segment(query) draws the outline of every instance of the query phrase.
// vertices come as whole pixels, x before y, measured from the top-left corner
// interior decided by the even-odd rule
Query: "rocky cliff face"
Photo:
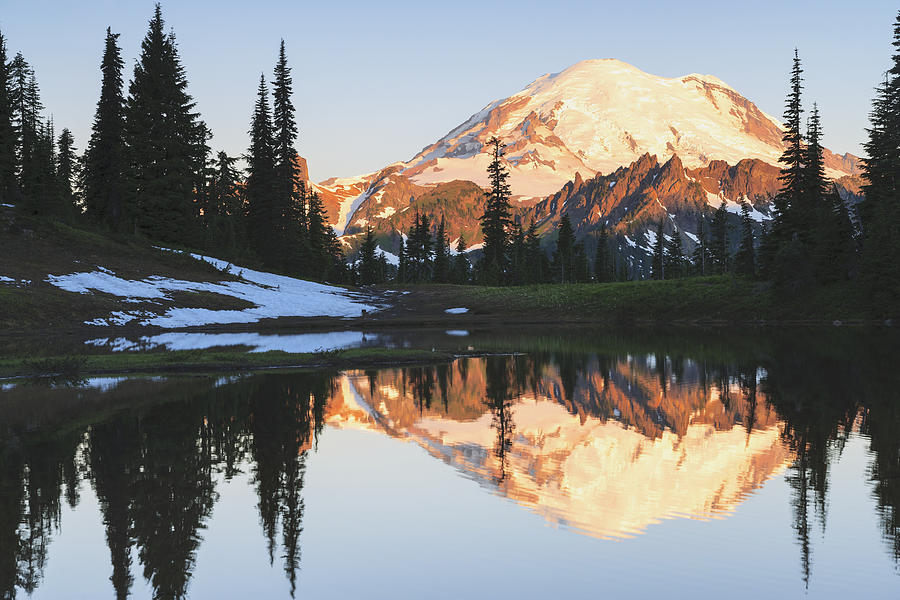
[[[646,154],[626,167],[621,167],[608,175],[598,174],[586,181],[578,174],[558,192],[542,200],[521,216],[527,222],[533,218],[542,232],[549,233],[555,229],[563,213],[568,214],[579,238],[587,240],[588,251],[602,223],[619,238],[620,247],[632,262],[642,263],[652,248],[659,222],[663,220],[665,236],[680,235],[687,253],[692,251],[697,240],[697,219],[702,213],[707,216],[724,202],[729,213],[739,216],[743,200],[751,204],[751,217],[761,225],[773,219],[773,199],[780,189],[779,168],[758,159],[744,159],[732,165],[720,160],[711,161],[705,167],[686,168],[676,154],[662,164],[655,156]],[[860,200],[860,176],[852,175],[834,181],[843,197],[851,203]]]

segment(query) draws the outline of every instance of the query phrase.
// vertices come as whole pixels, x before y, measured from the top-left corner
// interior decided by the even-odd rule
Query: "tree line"
[[[291,73],[282,39],[271,81],[261,74],[251,117],[247,153],[237,158],[210,149],[211,134],[187,89],[188,82],[173,33],[165,31],[161,8],[157,3],[126,91],[118,34],[107,28],[101,65],[102,83],[90,137],[80,157],[69,129],[58,132],[52,118],[44,117],[35,71],[20,53],[9,59],[5,39],[0,32],[0,204],[14,204],[36,216],[84,223],[120,235],[135,235],[161,243],[201,249],[229,258],[254,259],[268,268],[315,279],[347,280],[362,284],[388,281],[517,285],[550,282],[603,282],[642,278],[639,259],[626,256],[619,245],[621,237],[601,224],[592,258],[564,212],[559,221],[552,253],[544,252],[535,222],[525,225],[512,217],[509,178],[500,139],[488,140],[490,159],[481,226],[483,241],[479,259],[472,265],[462,234],[451,251],[443,222],[420,214],[403,237],[396,267],[388,264],[369,227],[354,263],[348,266],[318,193],[300,177],[296,147],[298,134]],[[857,206],[848,205],[825,174],[821,119],[816,103],[803,123],[802,66],[795,50],[785,108],[781,181],[771,224],[753,221],[754,209],[743,201],[738,227],[723,204],[711,214],[699,213],[694,253],[686,255],[678,226],[667,236],[665,220],[656,224],[649,273],[655,279],[726,273],[769,280],[785,291],[849,281],[862,283],[883,306],[900,303],[900,206],[897,184],[900,162],[900,14],[894,26],[892,65],[875,94],[863,166],[865,199]],[[240,157],[246,162],[246,174],[237,166]]]
[[[232,157],[221,151],[214,154],[209,145],[212,135],[188,90],[188,82],[173,32],[166,33],[161,7],[157,3],[126,90],[119,34],[107,28],[101,65],[101,89],[87,146],[79,158],[69,129],[56,134],[52,119],[45,119],[35,73],[20,53],[8,61],[5,40],[0,33],[0,202],[15,205],[35,216],[82,223],[119,235],[134,235],[159,243],[198,248],[232,258],[251,258],[271,269],[317,279],[344,279],[344,257],[319,195],[301,179],[296,146],[298,131],[292,98],[293,84],[283,39],[270,83],[261,75],[250,126],[250,143],[245,156]],[[246,176],[237,166],[240,157],[246,161]],[[268,84],[272,86],[270,107]]]

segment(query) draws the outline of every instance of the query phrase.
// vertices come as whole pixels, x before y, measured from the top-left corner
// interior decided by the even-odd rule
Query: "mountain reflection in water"
[[[746,359],[710,360],[701,348],[692,359],[689,352],[547,352],[459,359],[449,364],[338,373],[267,373],[225,378],[187,377],[117,380],[115,385],[56,389],[38,385],[9,386],[0,396],[0,599],[39,590],[67,506],[76,507],[86,492],[96,495],[109,553],[111,590],[121,599],[135,592],[135,579],[141,576],[157,598],[186,598],[201,546],[224,482],[245,475],[253,487],[269,562],[282,568],[292,596],[297,591],[305,519],[304,491],[307,462],[328,429],[356,429],[411,442],[485,488],[532,511],[550,523],[595,537],[618,539],[653,533],[648,526],[670,518],[716,519],[726,517],[771,478],[782,475],[789,486],[800,577],[807,586],[813,573],[815,530],[826,527],[832,467],[852,435],[866,439],[871,463],[867,472],[883,537],[895,564],[900,564],[897,511],[900,504],[900,412],[891,360],[878,352],[852,358],[823,352],[802,353],[789,344]]]
[[[441,370],[431,367],[343,375],[327,411],[326,422],[332,426],[369,428],[417,442],[432,455],[458,468],[463,474],[532,509],[551,522],[572,527],[598,537],[626,537],[643,531],[650,524],[671,516],[706,518],[732,510],[744,497],[791,463],[794,455],[782,439],[783,428],[772,409],[754,393],[757,373],[749,374],[744,387],[738,380],[699,385],[695,363],[684,364],[690,385],[671,375],[660,380],[653,365],[655,357],[633,357],[603,365],[592,359],[585,361],[569,388],[562,381],[559,366],[540,362],[528,356],[461,359]]]

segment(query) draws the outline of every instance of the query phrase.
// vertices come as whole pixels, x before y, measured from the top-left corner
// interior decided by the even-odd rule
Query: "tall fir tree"
[[[819,217],[823,210],[831,210],[826,200],[831,184],[825,174],[824,149],[821,143],[822,129],[818,106],[814,103],[808,119],[806,139],[806,155],[803,165],[804,182],[802,190],[803,194],[801,209],[797,211],[798,217],[798,235],[809,245],[813,244],[813,230]]]
[[[23,207],[35,211],[40,174],[39,144],[42,125],[40,114],[43,109],[35,74],[32,68],[24,58],[21,53],[17,53],[9,65],[12,81],[10,91],[13,102],[13,125],[16,142],[18,187]]]
[[[517,285],[521,285],[525,283],[527,266],[526,260],[525,243],[525,233],[522,228],[520,223],[517,222],[512,225],[510,234],[508,255],[509,261],[509,274],[508,279],[510,284]]]
[[[748,202],[744,201],[741,205],[741,235],[739,248],[735,256],[735,272],[739,275],[747,277],[755,277],[756,273],[756,255],[753,226],[753,221],[751,217],[751,208]]]
[[[500,141],[496,136],[487,141],[491,159],[487,169],[491,188],[485,194],[485,204],[484,211],[480,219],[484,238],[481,277],[485,283],[497,285],[504,282],[507,265],[506,251],[508,246],[507,229],[511,222],[510,215],[510,205],[511,189],[508,182],[509,176],[507,168],[502,159],[504,151]]]
[[[728,231],[727,213],[725,201],[723,200],[715,212],[710,229],[710,255],[712,263],[717,273],[725,273],[729,271],[730,261]]]
[[[240,188],[242,183],[241,175],[236,166],[238,158],[230,157],[225,151],[219,151],[216,156],[212,186],[213,188],[211,208],[214,215],[233,217],[242,216],[243,210]]]
[[[892,45],[894,49],[891,66],[882,85],[878,87],[871,114],[867,141],[864,145],[867,156],[863,160],[863,171],[866,182],[863,187],[865,199],[860,206],[860,217],[862,224],[862,257],[860,267],[861,278],[874,305],[886,308],[900,304],[900,224],[900,11],[894,22]]]
[[[703,214],[698,214],[697,219],[697,242],[693,254],[692,260],[694,273],[704,277],[707,273],[710,262],[708,227],[706,219]]]
[[[571,281],[577,283],[584,283],[590,281],[591,277],[590,262],[588,258],[586,249],[583,241],[578,241],[574,246],[573,253],[572,276]]]
[[[279,48],[279,55],[274,71],[272,86],[273,109],[272,113],[275,169],[275,195],[273,199],[275,217],[278,221],[279,243],[286,261],[285,267],[293,271],[301,267],[305,255],[308,251],[305,227],[305,202],[301,201],[299,190],[301,184],[298,171],[298,154],[295,147],[298,134],[298,129],[295,117],[295,108],[292,101],[293,87],[291,69],[288,65],[284,40],[282,38]]]
[[[614,277],[614,269],[608,231],[605,221],[600,226],[597,242],[594,265],[594,273],[596,281],[602,283],[613,281]]]
[[[242,181],[241,175],[236,166],[237,159],[229,156],[225,151],[219,151],[216,157],[210,184],[209,199],[209,207],[210,213],[207,217],[207,239],[205,246],[225,253],[231,257],[240,245],[246,244],[243,200],[241,193]]]
[[[156,4],[147,33],[142,42],[140,56],[135,65],[125,105],[124,139],[126,148],[128,199],[135,230],[160,241],[189,244],[195,241],[199,228],[195,217],[195,179],[198,151],[198,130],[203,125],[195,111],[195,103],[187,91],[187,78],[179,57],[174,33],[165,33],[160,4]]]
[[[452,282],[461,285],[469,283],[470,273],[470,264],[467,256],[465,235],[461,233],[457,241],[455,252],[456,254],[453,260],[452,273]]]
[[[408,283],[408,264],[409,264],[405,241],[401,235],[398,252],[398,265],[395,277],[395,283]]]
[[[450,263],[449,240],[446,231],[445,220],[443,214],[436,230],[434,238],[434,252],[433,275],[432,280],[436,283],[446,283],[450,281],[450,275],[451,267]]]
[[[7,51],[6,40],[0,31],[0,203],[10,203],[18,200],[18,183],[16,179],[17,164],[16,149],[16,135],[13,121],[14,109],[14,98],[12,92],[12,69],[7,57]]]
[[[212,138],[212,133],[203,121],[199,121],[194,133],[195,137],[192,146],[191,162],[192,216],[194,221],[205,227],[208,223],[206,216],[211,212],[211,192],[214,169],[214,163],[212,159],[211,148],[208,143]]]
[[[29,169],[30,176],[28,187],[30,200],[29,204],[34,214],[58,218],[68,216],[68,212],[62,204],[57,175],[57,160],[55,131],[52,119],[40,120],[36,132],[36,140]]]
[[[335,280],[339,279],[343,258],[339,242],[333,229],[328,223],[327,213],[318,193],[314,190],[306,193],[306,199],[309,247],[308,262],[304,272],[317,279]]]
[[[848,279],[855,272],[857,264],[855,233],[848,209],[836,186],[832,185],[830,192],[825,199],[827,204],[819,213],[816,231],[816,245],[814,249],[814,264],[817,281],[828,284]]]
[[[686,259],[684,253],[682,238],[679,231],[675,229],[670,237],[665,243],[664,270],[667,279],[673,279],[683,277],[685,274]]]
[[[264,76],[261,74],[250,129],[250,146],[245,157],[247,162],[247,175],[245,193],[249,238],[253,247],[265,263],[272,265],[279,260],[278,252],[275,209],[272,202],[276,188],[275,168],[271,116],[268,98],[268,91]]]
[[[785,149],[780,159],[782,167],[779,177],[782,186],[774,199],[775,218],[772,233],[775,243],[779,246],[796,236],[801,224],[805,182],[804,165],[806,157],[801,127],[802,107],[801,101],[802,85],[802,70],[798,52],[795,48],[790,81],[790,90],[785,103],[783,141]]]
[[[430,220],[426,214],[421,214],[416,210],[414,221],[408,232],[407,246],[408,272],[411,281],[418,282],[426,282],[431,280],[433,269],[434,242],[432,236]]]
[[[575,247],[576,243],[575,234],[568,213],[563,213],[557,229],[558,234],[556,248],[553,259],[553,267],[556,281],[562,283],[574,282],[576,277],[575,260]]]
[[[84,157],[84,168],[82,174],[82,183],[86,216],[92,221],[105,224],[114,230],[121,230],[133,218],[127,212],[125,174],[124,111],[125,103],[122,72],[124,65],[117,42],[119,34],[114,34],[107,28],[104,51],[101,66],[102,79],[100,96],[94,118],[91,135]]]
[[[57,139],[57,150],[56,171],[62,214],[70,218],[78,212],[77,199],[73,185],[77,178],[78,165],[74,137],[68,128],[64,128]]]
[[[526,283],[533,284],[544,282],[548,278],[549,272],[546,255],[542,250],[535,222],[533,218],[525,233],[525,260],[528,267],[526,273]]]
[[[665,249],[664,222],[661,218],[657,227],[651,266],[651,277],[656,280],[664,280],[666,277],[665,266]]]
[[[21,52],[17,52],[8,65],[10,81],[9,87],[12,110],[12,122],[16,159],[16,168],[17,186],[21,189],[21,175],[23,164],[27,162],[30,146],[26,143],[30,123],[28,105],[28,86],[31,69]]]
[[[359,283],[362,285],[369,285],[381,282],[384,274],[380,272],[380,265],[376,251],[377,249],[377,244],[372,227],[367,224],[365,237],[359,251]]]

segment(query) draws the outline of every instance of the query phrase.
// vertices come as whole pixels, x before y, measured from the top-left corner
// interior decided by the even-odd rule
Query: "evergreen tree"
[[[405,241],[401,236],[399,249],[398,252],[398,267],[395,279],[396,282],[401,283],[405,283],[408,281],[409,273],[409,264]]]
[[[5,38],[0,31],[0,203],[10,203],[18,200],[18,183],[16,179],[17,162],[16,155],[16,134],[13,121],[14,113],[14,98],[12,92],[12,80],[13,74],[7,58],[7,51]]]
[[[741,239],[739,248],[735,257],[735,272],[739,275],[747,277],[754,277],[756,273],[756,255],[754,243],[753,222],[751,215],[751,208],[748,202],[744,201],[741,206]]]
[[[470,274],[470,266],[468,258],[466,254],[466,243],[464,235],[461,233],[458,239],[455,251],[456,255],[453,262],[453,282],[461,285],[469,282]]]
[[[780,160],[783,166],[779,178],[782,187],[774,199],[775,219],[772,234],[777,245],[781,245],[797,234],[801,225],[805,177],[804,170],[805,152],[801,130],[801,114],[802,68],[797,50],[795,50],[790,82],[791,89],[787,97],[784,115],[784,129],[783,140],[785,148]]]
[[[661,218],[657,228],[651,267],[651,275],[654,280],[663,280],[666,278],[665,273],[665,266],[666,268],[664,253],[665,242],[664,231],[664,222]]]
[[[279,242],[282,248],[281,252],[286,255],[293,253],[298,255],[295,260],[288,260],[286,266],[294,266],[302,260],[301,253],[308,252],[305,239],[308,232],[301,229],[301,224],[305,223],[305,215],[299,214],[306,209],[298,194],[300,184],[297,161],[298,154],[295,148],[298,130],[295,118],[295,110],[291,98],[293,92],[291,70],[287,63],[284,39],[279,46],[279,56],[274,72],[274,79],[272,85],[273,109],[272,113],[275,171],[274,215],[278,222],[278,228],[281,234]]]
[[[693,254],[693,260],[694,272],[701,276],[705,276],[710,262],[709,244],[706,219],[702,214],[698,214],[697,221],[697,242]]]
[[[104,223],[114,230],[121,229],[132,217],[126,214],[125,187],[124,105],[122,69],[124,65],[117,42],[119,34],[114,34],[107,28],[104,53],[101,64],[102,80],[100,96],[94,118],[91,136],[85,153],[82,177],[82,186],[84,190],[84,205],[86,216],[94,222]]]
[[[608,230],[604,221],[600,227],[595,256],[594,267],[594,273],[597,282],[603,283],[613,281],[614,277],[612,255],[610,246]]]
[[[841,197],[836,186],[832,185],[832,188],[826,199],[828,207],[820,212],[815,251],[815,270],[817,279],[823,283],[831,283],[848,279],[855,268],[856,256],[856,243],[853,226],[845,202]]]
[[[240,192],[241,174],[236,168],[237,158],[229,157],[225,151],[219,151],[216,157],[212,187],[212,201],[210,207],[214,215],[226,217],[238,217],[243,215],[242,201]]]
[[[359,252],[359,277],[361,285],[368,285],[380,282],[382,280],[378,258],[376,254],[377,245],[372,227],[367,224],[365,238]]]
[[[37,127],[34,147],[31,154],[31,163],[29,167],[28,193],[29,205],[33,213],[44,216],[61,217],[71,214],[62,205],[56,170],[57,163],[55,132],[52,120],[40,121]]]
[[[75,153],[74,137],[68,128],[64,128],[57,139],[57,167],[56,172],[62,211],[65,215],[70,216],[76,214],[78,208],[76,204],[77,199],[73,187],[73,183],[76,179],[77,163],[77,157]]]
[[[140,57],[136,63],[125,106],[125,121],[124,136],[127,158],[129,202],[135,228],[154,240],[190,244],[199,230],[194,214],[194,188],[199,139],[198,130],[202,125],[194,111],[195,103],[187,92],[187,79],[179,58],[174,33],[165,34],[161,6],[157,4],[146,35],[142,42]]]
[[[874,306],[891,307],[900,304],[900,224],[900,11],[894,24],[892,44],[894,48],[891,66],[884,82],[878,89],[870,118],[871,126],[868,130],[868,139],[864,146],[868,156],[863,161],[863,170],[866,182],[863,188],[865,199],[860,206],[863,254],[860,269],[861,276]]]
[[[316,279],[337,280],[340,276],[340,271],[343,267],[343,257],[339,242],[333,229],[328,223],[327,213],[319,195],[316,191],[307,192],[303,189],[306,197],[309,250],[308,260],[305,272]]]
[[[444,216],[442,215],[441,220],[435,234],[434,247],[433,281],[437,283],[446,283],[450,281],[450,270],[451,272],[449,245],[449,240],[446,233]]]
[[[671,279],[683,277],[685,273],[686,258],[685,258],[681,234],[675,229],[671,236],[666,242],[664,252],[664,271],[666,278]]]
[[[710,255],[717,273],[727,273],[729,269],[728,232],[726,202],[723,200],[715,212],[712,224],[710,230]]]
[[[567,283],[575,280],[575,235],[568,214],[564,213],[561,218],[558,227],[558,237],[556,250],[554,254],[553,265],[556,280],[561,283]]]
[[[212,182],[214,171],[214,164],[211,154],[211,149],[208,143],[213,135],[204,122],[200,121],[195,130],[196,137],[192,146],[191,169],[193,197],[192,202],[192,214],[193,220],[208,227],[208,216],[211,212],[212,196]]]
[[[589,281],[591,276],[590,271],[590,265],[586,250],[583,242],[577,242],[574,247],[573,253],[572,276],[571,282],[583,283]]]
[[[23,137],[27,138],[27,130],[30,123],[29,116],[27,93],[31,68],[20,51],[15,56],[10,62],[8,67],[10,80],[9,91],[12,109],[12,121],[16,159],[16,175],[19,180],[16,184],[20,185],[22,165],[26,162],[29,149],[25,146]]]
[[[536,223],[532,220],[525,234],[525,261],[527,266],[526,275],[526,283],[534,284],[544,282],[548,275],[549,271],[546,254],[542,251],[537,231]]]
[[[491,159],[488,168],[490,190],[485,193],[485,209],[480,219],[484,238],[481,274],[485,283],[494,284],[503,283],[507,265],[506,249],[508,244],[507,229],[510,223],[510,204],[511,190],[508,183],[509,173],[502,160],[503,150],[499,139],[493,136],[488,142]]]
[[[813,231],[823,211],[827,211],[831,209],[826,199],[831,185],[825,174],[824,155],[821,140],[822,130],[818,108],[814,102],[808,121],[807,132],[806,156],[803,166],[804,181],[802,189],[803,193],[802,209],[797,211],[798,219],[798,234],[803,241],[809,245],[814,244]]]
[[[416,211],[414,222],[409,229],[407,243],[408,276],[411,281],[421,283],[431,281],[434,267],[433,256],[435,243],[432,237],[430,218],[425,214],[420,214]]]
[[[250,146],[246,155],[247,167],[247,177],[245,191],[249,236],[253,246],[265,263],[272,264],[278,260],[278,247],[273,241],[277,238],[275,213],[272,200],[275,193],[275,170],[271,118],[268,100],[268,92],[264,76],[260,74],[260,80],[250,128]]]
[[[209,194],[209,214],[206,219],[207,223],[207,247],[232,254],[244,240],[244,229],[243,224],[244,210],[241,192],[241,175],[235,167],[237,160],[221,150],[217,155],[211,180]]]
[[[20,193],[20,198],[25,206],[35,212],[40,175],[40,159],[38,155],[42,123],[40,113],[43,109],[34,71],[21,54],[17,53],[9,65],[11,80],[10,94],[12,98],[12,118],[14,133],[16,140],[18,186]]]
[[[513,224],[510,237],[509,258],[509,281],[514,285],[521,285],[525,283],[527,266],[526,260],[525,234],[519,222]]]

